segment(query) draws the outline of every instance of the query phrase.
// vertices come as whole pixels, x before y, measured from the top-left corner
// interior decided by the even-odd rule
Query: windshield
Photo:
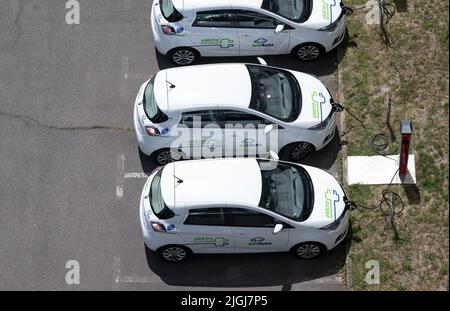
[[[161,169],[154,177],[152,181],[149,193],[151,207],[155,215],[160,219],[165,219],[172,218],[175,214],[166,206],[162,196],[161,187],[161,176],[163,169]]]
[[[264,0],[261,8],[286,18],[297,23],[306,21],[310,12],[310,0]]]
[[[160,123],[164,122],[168,120],[168,118],[159,108],[156,101],[154,93],[154,83],[155,77],[153,77],[149,82],[146,87],[144,93],[143,103],[145,112],[148,118],[154,123]]]
[[[171,22],[175,22],[179,21],[183,19],[183,15],[176,9],[172,2],[172,0],[160,0],[159,4],[161,9],[162,14],[167,21]]]
[[[300,88],[294,76],[290,73],[286,71],[263,66],[247,65],[250,75],[252,83],[252,95],[250,108],[278,119],[285,122],[293,122],[298,118],[301,108],[301,99]]]
[[[262,179],[262,192],[259,206],[268,210],[272,211],[295,221],[304,221],[309,217],[312,211],[314,198],[313,193],[312,183],[310,178],[306,171],[301,167],[284,163],[278,163],[275,169],[273,166],[273,162],[265,160],[258,161],[260,167]]]

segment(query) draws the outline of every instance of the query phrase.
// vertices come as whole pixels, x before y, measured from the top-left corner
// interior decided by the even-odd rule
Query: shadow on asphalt
[[[216,287],[259,287],[282,286],[282,290],[290,290],[293,284],[305,282],[337,274],[345,264],[346,253],[345,240],[333,250],[321,257],[313,260],[302,260],[289,253],[241,254],[197,254],[193,255],[183,263],[169,263],[164,261],[154,252],[145,248],[146,257],[149,268],[160,277],[162,281],[171,286]]]

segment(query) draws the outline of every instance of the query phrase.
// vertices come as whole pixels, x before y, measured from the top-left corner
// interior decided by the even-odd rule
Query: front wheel
[[[186,260],[190,253],[188,249],[182,246],[174,245],[169,245],[161,248],[159,251],[161,258],[169,262],[180,262]]]
[[[305,142],[300,142],[298,143],[290,144],[283,149],[281,153],[281,157],[285,160],[292,162],[297,162],[305,158],[314,150],[314,146],[312,144]]]
[[[311,61],[319,59],[324,53],[324,48],[321,46],[317,44],[313,43],[306,43],[295,48],[294,51],[294,55],[298,58],[303,61]]]
[[[176,65],[181,66],[186,66],[194,64],[197,60],[198,60],[199,56],[198,52],[190,48],[178,48],[169,53],[169,57],[172,62]]]
[[[318,257],[322,255],[325,251],[325,247],[322,245],[318,243],[312,242],[308,242],[297,245],[293,250],[296,256],[302,259],[313,259]]]
[[[183,153],[177,150],[165,149],[156,152],[153,156],[158,165],[162,165],[162,166],[172,162],[181,160],[183,157]]]

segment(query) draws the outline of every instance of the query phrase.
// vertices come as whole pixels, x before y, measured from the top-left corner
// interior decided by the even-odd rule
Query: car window
[[[233,28],[233,22],[231,18],[230,12],[227,10],[214,10],[212,11],[205,11],[197,12],[196,18],[192,26],[201,27],[224,27]]]
[[[251,11],[243,10],[233,10],[232,13],[233,17],[236,22],[236,28],[254,28],[271,29],[275,29],[278,23],[276,19],[263,14]]]
[[[313,2],[312,0],[263,0],[261,8],[286,18],[297,23],[301,23],[307,20],[311,14]]]
[[[186,112],[182,113],[180,124],[183,124],[190,128],[202,128],[209,124],[218,124],[218,122],[217,111],[211,110],[199,110],[201,111],[196,111]]]
[[[252,94],[250,108],[285,122],[292,122],[297,119],[301,111],[301,91],[297,81],[290,72],[283,70],[264,66],[246,65],[250,75],[252,83]]]
[[[167,21],[172,22],[176,22],[181,20],[184,18],[182,14],[175,8],[172,2],[172,0],[160,0],[159,3],[161,10],[162,14]]]
[[[248,124],[252,124],[256,126],[260,124],[270,124],[270,122],[256,115],[239,111],[233,110],[224,110],[222,111],[221,112],[221,118],[224,124],[233,124],[231,125],[241,124],[244,126]]]
[[[168,208],[164,202],[161,190],[161,177],[163,169],[161,169],[154,177],[151,184],[149,193],[150,203],[152,209],[155,215],[160,219],[167,219],[171,218],[175,215],[173,211]]]
[[[276,220],[272,217],[268,215],[258,212],[246,209],[241,209],[238,208],[234,209],[227,209],[226,212],[227,216],[231,216],[231,226],[238,227],[266,227],[271,228],[275,226]]]
[[[312,182],[307,172],[301,166],[279,162],[275,168],[272,163],[264,160],[258,160],[261,171],[262,186],[261,197],[259,206],[295,221],[304,221],[310,216],[314,203],[314,194]]]
[[[146,87],[144,91],[143,103],[144,109],[146,115],[149,119],[151,121],[154,123],[162,123],[168,120],[168,116],[163,113],[159,108],[155,98],[154,91],[154,83],[156,75],[149,82]]]
[[[225,216],[221,208],[207,208],[203,209],[191,209],[187,218],[184,223],[186,225],[193,225],[214,226],[225,226],[226,224],[225,220]]]

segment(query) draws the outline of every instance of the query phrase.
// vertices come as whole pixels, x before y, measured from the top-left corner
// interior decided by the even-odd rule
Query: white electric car
[[[134,116],[134,125],[139,147],[144,154],[153,157],[161,165],[178,159],[205,158],[231,156],[256,156],[265,157],[272,151],[279,153],[282,159],[295,162],[305,157],[313,150],[320,150],[332,140],[336,127],[336,115],[331,94],[320,80],[308,74],[261,65],[249,64],[213,64],[171,68],[160,71],[140,87],[135,101]]]
[[[194,63],[200,56],[234,56],[287,54],[291,53],[302,60],[308,61],[316,59],[324,53],[334,49],[343,41],[345,34],[346,9],[340,0],[216,0],[212,1],[196,0],[154,0],[151,12],[151,26],[156,47],[159,52],[168,56],[176,65],[188,65]]]
[[[312,259],[335,247],[345,238],[349,225],[349,216],[346,196],[338,181],[329,173],[317,168],[286,162],[265,159],[243,158],[231,159],[227,158],[174,162],[155,170],[147,180],[142,193],[140,203],[140,222],[146,247],[159,253],[165,260],[174,262],[183,260],[191,253],[254,253],[291,251],[302,259]]]

